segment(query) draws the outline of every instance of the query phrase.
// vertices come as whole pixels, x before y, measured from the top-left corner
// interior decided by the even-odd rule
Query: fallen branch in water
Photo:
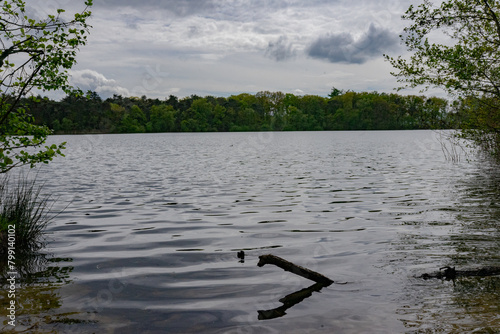
[[[323,275],[313,271],[294,264],[279,257],[270,254],[259,256],[258,266],[261,267],[267,264],[272,264],[292,273],[322,284],[325,286],[331,285],[334,281]]]
[[[440,268],[440,271],[433,273],[425,273],[418,278],[429,279],[434,278],[441,279],[452,280],[458,277],[466,277],[477,276],[481,277],[490,276],[500,275],[500,267],[485,267],[477,269],[465,270],[457,270],[453,267],[445,266],[447,267]]]

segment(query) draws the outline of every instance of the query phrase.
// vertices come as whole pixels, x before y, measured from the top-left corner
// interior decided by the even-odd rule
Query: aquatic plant
[[[7,176],[3,176],[0,180],[0,253],[4,253],[8,247],[8,230],[14,227],[15,231],[15,253],[19,254],[36,251],[44,245],[43,236],[43,232],[48,223],[56,216],[51,211],[51,196],[42,194],[43,185],[36,185],[36,178],[30,179],[28,176],[20,175],[13,181]]]
[[[446,160],[456,163],[461,161],[463,156],[468,160],[468,151],[471,151],[470,143],[467,142],[465,138],[462,138],[461,133],[456,131],[452,132],[447,132],[439,131],[437,133],[439,142],[441,146],[442,151]]]

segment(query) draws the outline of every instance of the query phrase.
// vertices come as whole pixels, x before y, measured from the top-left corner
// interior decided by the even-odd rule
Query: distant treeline
[[[86,96],[69,95],[59,101],[39,97],[37,103],[27,101],[28,107],[37,124],[45,124],[57,133],[114,133],[244,131],[302,131],[325,130],[374,130],[452,128],[457,120],[457,115],[451,112],[447,100],[435,97],[413,96],[406,96],[373,92],[358,93],[350,91],[345,92],[334,89],[328,98],[312,95],[299,96],[277,92],[260,92],[256,94],[242,94],[228,97],[198,96],[194,95],[180,99],[172,95],[163,100],[144,97],[123,97],[118,94],[103,101],[96,92],[88,92]]]

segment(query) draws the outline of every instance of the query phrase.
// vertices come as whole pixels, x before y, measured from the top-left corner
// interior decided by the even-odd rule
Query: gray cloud
[[[167,11],[182,17],[213,10],[215,1],[213,0],[169,0],[165,1],[149,0],[143,0],[139,1],[133,0],[102,0],[95,3],[94,7],[98,9],[101,8],[111,8],[130,7],[145,12],[152,10],[162,10]]]
[[[293,0],[279,1],[257,0],[224,1],[216,0],[143,0],[139,1],[135,0],[102,0],[95,1],[94,8],[99,9],[103,8],[114,9],[127,7],[142,11],[145,15],[149,11],[166,11],[181,17],[200,14],[204,16],[217,17],[230,17],[239,21],[249,21],[254,20],[264,13],[268,14],[278,10],[283,10],[289,8],[306,8],[336,4],[346,0]],[[63,0],[51,0],[54,1],[65,1]]]
[[[78,63],[73,70],[83,72],[74,74],[74,79],[82,89],[97,90],[101,96],[117,94],[163,98],[172,91],[182,96],[209,94],[213,95],[264,90],[292,92],[301,88],[305,94],[328,94],[333,86],[362,90],[366,87],[380,91],[382,86],[391,89],[390,65],[374,55],[395,51],[383,49],[384,45],[392,46],[390,32],[401,31],[403,26],[399,17],[412,0],[281,0],[277,1],[255,0],[94,0],[93,15],[89,22],[93,27],[90,32],[88,43],[78,54]],[[68,15],[83,9],[83,0],[46,0],[34,3],[39,9],[58,7],[66,8]],[[350,67],[345,65],[364,62],[369,59],[374,59],[364,65]],[[153,74],[148,69],[159,69],[161,73]],[[375,24],[370,30],[369,23]]]
[[[398,45],[399,40],[398,35],[393,33],[386,29],[378,28],[372,23],[367,32],[357,39],[356,39],[349,33],[332,34],[319,38],[311,44],[307,50],[308,55],[314,58],[321,59],[326,59],[333,63],[351,63],[362,64],[371,59],[380,56],[385,52],[392,50]]]
[[[288,38],[285,36],[280,36],[278,40],[274,42],[269,42],[268,46],[265,53],[267,56],[278,61],[283,61],[292,58],[296,56],[296,52],[292,44],[288,42]]]

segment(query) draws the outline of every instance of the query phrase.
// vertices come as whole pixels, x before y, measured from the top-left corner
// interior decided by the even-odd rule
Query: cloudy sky
[[[299,94],[328,95],[333,86],[343,90],[392,92],[397,83],[390,73],[392,67],[381,57],[385,53],[393,55],[405,54],[398,38],[405,24],[400,17],[410,4],[419,1],[403,0],[164,0],[94,0],[92,26],[88,43],[78,54],[78,64],[72,69],[72,82],[85,90],[92,89],[105,98],[115,94],[126,96],[147,96],[153,98],[165,98],[171,94],[182,97],[194,94],[201,95],[227,96],[242,93],[254,93],[265,90]],[[58,7],[74,12],[83,9],[84,0],[30,0],[40,3],[38,10],[47,12]]]

